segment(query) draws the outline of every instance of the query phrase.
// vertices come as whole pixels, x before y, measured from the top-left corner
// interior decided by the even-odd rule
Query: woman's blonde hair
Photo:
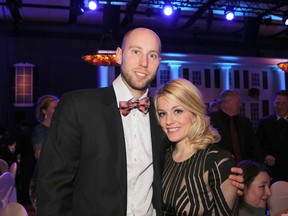
[[[49,105],[52,101],[57,101],[57,102],[59,101],[58,97],[57,97],[53,95],[44,95],[40,97],[37,102],[36,113],[36,117],[37,121],[41,123],[45,118],[45,113],[44,115],[43,110],[47,109]]]
[[[154,100],[157,114],[157,102],[158,98],[164,96],[177,103],[188,111],[193,114],[194,118],[194,122],[191,126],[188,136],[188,140],[190,141],[191,145],[195,145],[195,149],[200,149],[204,148],[209,144],[215,143],[220,140],[220,136],[217,130],[210,125],[210,120],[206,113],[206,107],[203,101],[202,95],[195,85],[194,85],[189,81],[185,79],[180,78],[171,81],[163,86],[161,89],[159,89],[155,96],[155,102]],[[159,122],[159,115],[156,114],[158,119]]]

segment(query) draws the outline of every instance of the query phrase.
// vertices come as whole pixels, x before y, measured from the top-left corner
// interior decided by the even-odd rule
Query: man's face
[[[241,105],[241,101],[240,97],[236,94],[234,95],[230,98],[228,102],[229,106],[230,114],[233,115],[231,116],[236,115],[240,113]]]
[[[288,97],[281,95],[277,95],[274,101],[274,109],[277,115],[281,117],[287,116],[288,114]]]
[[[128,87],[131,92],[135,97],[140,96],[145,92],[148,86],[152,81],[156,75],[160,62],[160,41],[157,35],[153,32],[147,29],[137,29],[130,33],[123,45],[122,49],[118,48],[116,54],[117,52],[117,60],[120,65],[121,63],[122,77],[123,81]]]

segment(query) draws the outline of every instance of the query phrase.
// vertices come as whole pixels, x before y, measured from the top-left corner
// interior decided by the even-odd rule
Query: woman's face
[[[191,113],[175,102],[164,96],[160,96],[157,101],[157,110],[159,118],[159,121],[160,125],[170,141],[175,143],[184,142],[187,140],[187,135],[190,128],[193,123],[193,114]]]
[[[52,117],[56,108],[58,104],[58,101],[54,100],[52,100],[48,105],[47,109],[43,109],[43,112],[46,116],[47,114],[47,119],[52,119]]]
[[[266,173],[268,172],[260,172],[255,178],[254,180],[248,188],[245,187],[244,192],[244,198],[245,202],[249,204],[254,207],[261,208],[265,208],[268,199],[271,194],[270,187],[270,176]]]

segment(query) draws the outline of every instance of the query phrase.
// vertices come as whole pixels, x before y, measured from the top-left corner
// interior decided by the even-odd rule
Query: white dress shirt
[[[127,215],[132,216],[132,215],[139,216],[152,216],[156,215],[156,212],[152,204],[153,187],[152,189],[153,177],[152,145],[150,128],[149,113],[145,114],[136,109],[134,109],[126,116],[121,115],[124,131],[126,151],[127,165]],[[119,107],[119,101],[127,101],[134,98],[124,83],[120,75],[114,80],[113,85],[116,95],[118,107]],[[148,90],[146,92],[140,99],[147,96]]]

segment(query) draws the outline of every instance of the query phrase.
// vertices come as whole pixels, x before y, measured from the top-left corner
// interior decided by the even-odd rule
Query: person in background
[[[209,113],[214,112],[219,110],[219,101],[220,100],[216,99],[210,103],[208,109],[207,113],[208,112]]]
[[[109,216],[140,215],[151,216],[162,214],[161,201],[161,178],[164,159],[165,145],[161,143],[163,133],[157,122],[154,105],[149,101],[148,92],[148,86],[156,75],[160,63],[161,43],[160,39],[154,31],[146,28],[136,28],[125,34],[121,46],[116,49],[116,60],[121,66],[121,74],[113,81],[112,85],[104,88],[71,92],[62,96],[55,112],[49,133],[41,151],[37,196],[37,208],[39,215],[46,216],[51,215],[55,216],[72,215],[76,216],[89,215]],[[237,187],[242,188],[242,176],[233,175],[231,178]],[[242,169],[235,169],[241,174]]]
[[[236,215],[238,210],[236,205],[237,197],[237,189],[231,183],[229,179],[230,169],[236,165],[233,155],[227,151],[214,144],[220,139],[219,133],[210,124],[209,118],[206,114],[206,107],[203,101],[200,91],[189,81],[185,79],[177,79],[169,82],[165,85],[156,93],[155,100],[155,105],[158,118],[161,127],[172,144],[166,153],[162,183],[163,193],[163,215],[225,215],[229,216]]]
[[[42,145],[44,141],[48,134],[52,118],[56,107],[57,107],[59,100],[56,96],[52,95],[44,95],[38,99],[36,110],[36,117],[37,121],[41,124],[38,125],[33,129],[32,140],[33,145],[36,159],[39,159]]]
[[[220,109],[215,112],[209,113],[210,119],[213,126],[215,128],[218,130],[221,136],[221,140],[216,144],[221,147],[231,152],[234,156],[237,163],[245,159],[253,159],[259,161],[264,161],[264,154],[259,144],[255,133],[252,127],[251,121],[247,117],[240,115],[241,101],[239,94],[237,92],[230,90],[226,90],[221,93],[219,97]]]
[[[266,212],[266,207],[268,199],[271,194],[270,187],[271,181],[271,177],[269,169],[265,165],[264,163],[260,163],[252,160],[243,160],[237,165],[243,169],[244,175],[244,184],[245,186],[244,191],[244,195],[240,198],[240,202],[238,216],[263,216],[267,215]]]
[[[270,167],[272,174],[272,178],[273,182],[281,180],[288,181],[288,174],[287,170],[288,158],[287,154],[288,152],[288,90],[281,90],[276,92],[274,96],[274,113],[259,120],[258,127],[256,131],[261,146],[263,146],[266,154],[265,159],[266,164]]]
[[[29,187],[31,180],[32,175],[35,164],[35,158],[32,143],[32,127],[30,122],[26,120],[22,120],[19,122],[20,130],[20,131],[16,139],[16,151],[18,163],[18,168],[17,193],[18,201],[22,204],[31,204],[30,202],[29,191]]]
[[[16,139],[7,129],[3,128],[1,128],[0,131],[0,159],[2,159],[6,161],[9,166],[10,167],[12,163],[17,161],[16,146]]]
[[[39,160],[42,146],[47,136],[50,129],[50,126],[53,115],[59,101],[58,97],[57,97],[53,95],[44,95],[39,98],[37,102],[36,113],[36,118],[37,120],[40,124],[36,126],[33,130],[32,135],[32,142],[34,149],[35,156],[37,160],[34,169],[33,175],[31,180],[30,187],[29,191],[30,199],[34,208],[37,209],[36,202],[37,179],[38,177],[38,165],[39,167],[38,160]]]

